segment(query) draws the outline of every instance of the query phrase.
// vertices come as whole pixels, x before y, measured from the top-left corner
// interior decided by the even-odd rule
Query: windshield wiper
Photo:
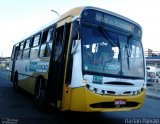
[[[117,73],[120,75],[124,75],[123,71],[122,70],[122,60],[121,51],[120,42],[118,36],[117,37],[117,45],[119,49],[119,54],[118,59],[120,62],[120,71]]]
[[[130,69],[130,62],[129,59],[130,61],[129,57],[131,57],[131,50],[129,46],[129,41],[131,40],[132,36],[133,35],[129,35],[127,39],[127,44],[125,45],[127,52],[127,59],[128,69]]]
[[[106,39],[112,46],[117,46],[114,42],[114,41],[111,36],[107,33],[106,28],[105,30],[102,26],[98,26],[100,27],[98,28],[100,32]],[[111,39],[111,40],[110,41],[110,39]]]
[[[130,54],[129,49],[127,45],[125,45],[127,53],[127,61],[128,69],[130,69],[130,64],[129,59],[130,55],[129,52]]]

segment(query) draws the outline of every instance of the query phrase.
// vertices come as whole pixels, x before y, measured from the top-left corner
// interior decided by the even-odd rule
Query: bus
[[[142,29],[140,25],[133,21],[123,16],[100,8],[88,6],[83,6],[81,7],[74,8],[60,16],[58,19],[42,27],[30,35],[25,37],[13,46],[10,68],[11,70],[10,79],[13,83],[13,87],[16,91],[20,88],[28,92],[34,96],[38,108],[42,109],[46,105],[51,105],[56,109],[60,111],[102,112],[117,111],[123,111],[139,109],[143,106],[146,93],[146,69],[143,47],[141,40],[142,40]]]

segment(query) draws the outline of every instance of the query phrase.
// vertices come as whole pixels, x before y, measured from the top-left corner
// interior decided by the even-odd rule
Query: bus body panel
[[[44,59],[22,60],[21,61],[17,60],[15,64],[15,69],[18,73],[18,86],[23,89],[27,91],[32,94],[34,94],[35,90],[36,81],[39,75],[43,76],[46,80],[48,78],[48,74],[46,72],[48,71],[48,67],[49,61],[48,63],[48,58],[42,58]]]
[[[117,96],[109,95],[104,95],[96,94],[86,89],[88,88],[85,87],[79,87],[81,88],[76,88],[72,89],[71,102],[70,106],[70,110],[75,111],[80,111],[93,112],[98,111],[105,112],[118,111],[122,111],[133,110],[141,108],[143,105],[146,93],[146,90],[143,90],[140,94],[133,96],[121,96],[115,95]],[[137,105],[133,106],[134,107],[130,107],[124,106],[125,107],[115,106],[114,105],[115,100],[126,100],[126,104],[128,102],[135,102],[136,100]],[[115,107],[110,107],[111,105],[110,106],[109,104],[107,109],[107,102],[112,102],[112,105]],[[91,103],[92,104],[98,105],[94,107],[91,107]],[[103,103],[104,104],[99,104],[99,103]]]
[[[69,86],[65,84],[63,88],[63,97],[61,103],[62,101],[61,105],[61,109],[59,110],[63,111],[70,110],[71,104],[70,106],[71,100],[72,91],[70,87],[69,89]]]
[[[83,87],[79,87],[81,88],[72,88],[71,92],[72,91],[71,97],[70,110],[73,111],[86,111],[87,109],[87,108],[86,104],[87,106],[86,102],[87,104],[86,99],[86,95],[85,88]]]

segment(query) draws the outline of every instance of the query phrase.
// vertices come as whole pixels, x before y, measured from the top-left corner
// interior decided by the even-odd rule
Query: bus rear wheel
[[[45,80],[43,78],[39,78],[37,81],[37,83],[35,89],[35,102],[38,109],[42,111],[45,110],[46,104],[46,87]]]

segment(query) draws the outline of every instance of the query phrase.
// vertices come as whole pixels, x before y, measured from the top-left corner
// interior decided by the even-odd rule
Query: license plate
[[[126,100],[123,100],[119,99],[114,101],[116,102],[113,104],[118,105],[126,105]]]

